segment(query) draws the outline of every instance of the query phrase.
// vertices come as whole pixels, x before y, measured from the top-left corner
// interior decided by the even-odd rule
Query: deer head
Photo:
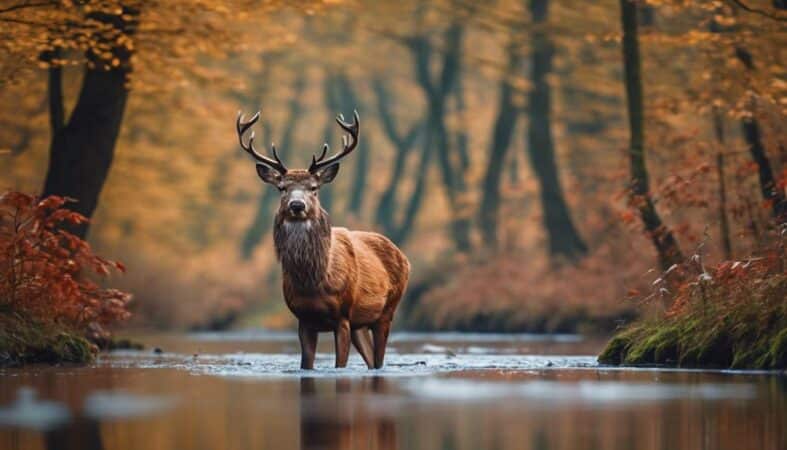
[[[241,147],[255,159],[257,173],[263,181],[276,187],[281,193],[279,212],[286,220],[304,220],[317,217],[321,213],[318,192],[322,185],[332,182],[339,170],[339,162],[357,147],[359,132],[359,119],[357,111],[354,112],[354,122],[346,123],[341,113],[336,118],[337,123],[347,134],[342,136],[343,149],[335,155],[327,157],[330,149],[328,143],[324,143],[319,156],[314,155],[309,169],[287,169],[278,156],[275,145],[271,144],[272,159],[257,152],[253,145],[254,131],[250,133],[248,143],[244,143],[244,135],[259,119],[259,111],[245,122],[243,115],[239,112],[236,123],[238,136]]]

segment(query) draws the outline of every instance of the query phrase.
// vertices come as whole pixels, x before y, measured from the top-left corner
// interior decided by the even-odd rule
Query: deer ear
[[[321,170],[316,174],[321,184],[326,184],[332,182],[338,172],[339,168],[339,163],[335,163]]]
[[[264,182],[271,184],[277,185],[281,180],[281,175],[275,170],[263,164],[256,164],[256,169],[259,176]]]

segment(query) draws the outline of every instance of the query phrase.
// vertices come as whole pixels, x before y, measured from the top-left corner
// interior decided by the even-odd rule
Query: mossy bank
[[[732,286],[716,280],[688,295],[689,301],[667,314],[663,318],[635,323],[612,338],[598,358],[600,363],[615,365],[653,365],[706,368],[758,369],[781,370],[787,369],[787,276],[783,273],[748,279],[746,286]]]
[[[15,314],[0,313],[0,366],[16,366],[25,364],[38,363],[54,364],[61,363],[85,363],[93,361],[98,351],[97,346],[78,334],[57,326],[39,323],[25,319]]]

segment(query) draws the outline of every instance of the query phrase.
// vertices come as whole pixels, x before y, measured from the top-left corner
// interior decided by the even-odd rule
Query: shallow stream
[[[354,352],[347,369],[333,369],[332,339],[322,334],[315,372],[300,372],[297,339],[293,333],[244,332],[143,337],[149,350],[113,352],[88,367],[30,367],[22,369],[0,369],[0,450],[37,449],[123,449],[166,450],[215,449],[495,449],[499,450],[700,449],[787,450],[787,377],[775,373],[599,368],[594,357],[604,343],[571,335],[503,335],[447,333],[399,333],[392,336],[384,370],[368,371]]]

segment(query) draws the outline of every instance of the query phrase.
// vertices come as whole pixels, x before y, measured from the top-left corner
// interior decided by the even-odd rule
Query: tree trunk
[[[768,156],[763,143],[759,124],[752,110],[752,116],[742,119],[741,124],[743,135],[751,156],[758,168],[758,174],[761,192],[764,200],[770,203],[773,217],[778,221],[787,219],[787,202],[783,191],[779,189],[775,181]],[[757,69],[751,53],[744,47],[737,45],[734,50],[735,57],[743,64],[747,71],[752,72]],[[711,25],[711,31],[719,32],[727,30],[712,20]],[[773,7],[779,7],[775,1]]]
[[[358,147],[355,151],[356,155],[355,172],[351,186],[348,210],[354,217],[359,218],[362,214],[363,203],[366,191],[369,166],[369,153],[368,149],[372,146],[371,134],[367,133],[362,144],[359,143]]]
[[[53,61],[61,57],[61,51],[59,48],[54,50],[44,58],[49,60],[51,65],[48,71],[48,91],[50,126],[53,139],[62,129],[65,125],[65,117],[62,84],[62,66]]]
[[[430,111],[429,127],[432,135],[431,139],[438,152],[438,163],[443,183],[449,202],[451,210],[451,220],[450,229],[457,251],[464,252],[471,250],[471,242],[470,238],[471,224],[470,219],[464,211],[460,199],[466,188],[464,184],[464,178],[454,170],[450,155],[450,147],[447,130],[445,124],[442,104],[431,104]]]
[[[327,120],[324,126],[323,134],[325,142],[330,143],[334,141],[335,130],[337,126],[333,116],[341,110],[339,95],[336,91],[336,81],[337,75],[331,71],[327,71],[323,83],[324,108],[329,112]],[[321,187],[319,196],[322,207],[330,213],[333,209],[334,197],[334,184],[326,184]]]
[[[630,132],[629,154],[631,177],[631,201],[638,207],[642,221],[654,244],[658,253],[660,267],[665,271],[674,264],[682,261],[683,257],[677,242],[670,229],[663,224],[655,208],[650,194],[647,168],[645,164],[644,143],[644,109],[638,36],[637,3],[631,0],[620,0],[623,35],[622,53]]]
[[[453,145],[456,149],[456,153],[458,160],[458,169],[464,178],[470,166],[471,161],[469,148],[470,140],[468,133],[468,128],[464,87],[463,82],[463,75],[460,69],[456,75],[453,92],[454,96],[456,111],[459,121],[453,136]],[[461,59],[462,53],[460,49],[457,66],[462,68],[462,63]]]
[[[769,203],[771,208],[773,217],[777,220],[784,220],[787,216],[787,205],[783,191],[779,189],[775,180],[772,169],[763,144],[758,121],[753,117],[742,120],[743,135],[752,158],[758,167],[758,174],[760,187],[763,198]]]
[[[367,133],[364,139],[355,151],[355,162],[353,179],[351,183],[349,199],[347,206],[347,211],[357,217],[361,216],[368,172],[370,140],[371,135]],[[355,94],[350,80],[346,73],[341,72],[335,77],[336,89],[338,96],[337,102],[340,109],[332,112],[331,116],[339,113],[343,114],[346,118],[352,117],[353,111],[357,110],[361,115],[363,112],[363,107]]]
[[[717,172],[719,187],[719,207],[718,209],[721,240],[722,247],[725,260],[732,260],[732,248],[730,236],[729,223],[727,217],[726,208],[727,202],[725,181],[724,160],[724,155],[720,150],[717,154]]]
[[[394,116],[390,108],[391,98],[382,80],[376,79],[373,83],[379,116],[386,136],[396,149],[396,153],[389,180],[380,197],[375,213],[375,223],[380,226],[386,234],[392,233],[397,227],[395,221],[395,214],[397,206],[397,188],[406,168],[407,158],[418,138],[420,121],[413,124],[405,134],[400,135],[395,124]]]
[[[50,147],[50,158],[42,196],[56,195],[73,198],[76,202],[69,204],[69,208],[91,219],[111,165],[128,95],[127,79],[131,70],[130,61],[131,52],[123,46],[112,46],[112,54],[120,62],[114,67],[107,67],[106,62],[88,50],[88,60],[78,99],[68,122],[54,132]],[[123,7],[124,15],[111,15],[100,13],[91,14],[90,18],[110,26],[127,35],[133,34],[139,11],[129,7]],[[63,123],[62,101],[57,105],[57,99],[61,96],[59,74],[50,77],[50,98],[55,103],[50,111],[52,124]],[[68,226],[69,231],[82,238],[86,237],[90,224]]]
[[[516,124],[519,112],[513,100],[514,88],[511,83],[512,78],[519,69],[520,64],[519,47],[511,41],[507,50],[507,56],[508,60],[506,70],[501,76],[499,87],[498,110],[493,132],[489,159],[482,184],[482,198],[479,208],[479,222],[484,244],[487,248],[496,249],[498,244],[498,219],[500,200],[500,184],[503,168]]]
[[[424,139],[423,146],[416,176],[416,183],[407,205],[401,222],[396,228],[392,230],[388,236],[395,244],[404,244],[412,233],[415,221],[422,205],[426,190],[426,186],[428,179],[428,173],[435,147],[431,142],[432,135],[428,134],[427,139]]]
[[[574,260],[587,253],[587,248],[574,225],[560,183],[555,157],[551,126],[551,90],[547,78],[552,69],[553,46],[544,28],[548,12],[548,0],[530,0],[530,6],[533,22],[531,68],[531,88],[528,101],[529,118],[528,133],[528,154],[534,171],[539,182],[544,225],[548,236],[548,248],[551,256]]]
[[[456,249],[461,252],[468,252],[472,247],[470,235],[471,227],[471,214],[467,214],[467,207],[462,203],[467,189],[463,171],[455,168],[452,158],[453,149],[450,142],[445,122],[445,111],[447,95],[451,92],[460,68],[460,57],[463,28],[455,22],[444,34],[444,48],[442,65],[438,81],[433,81],[430,72],[432,50],[428,38],[421,36],[411,40],[410,46],[415,62],[416,79],[426,95],[428,107],[428,127],[429,139],[435,146],[438,153],[438,160],[441,176],[451,211],[450,230]]]

